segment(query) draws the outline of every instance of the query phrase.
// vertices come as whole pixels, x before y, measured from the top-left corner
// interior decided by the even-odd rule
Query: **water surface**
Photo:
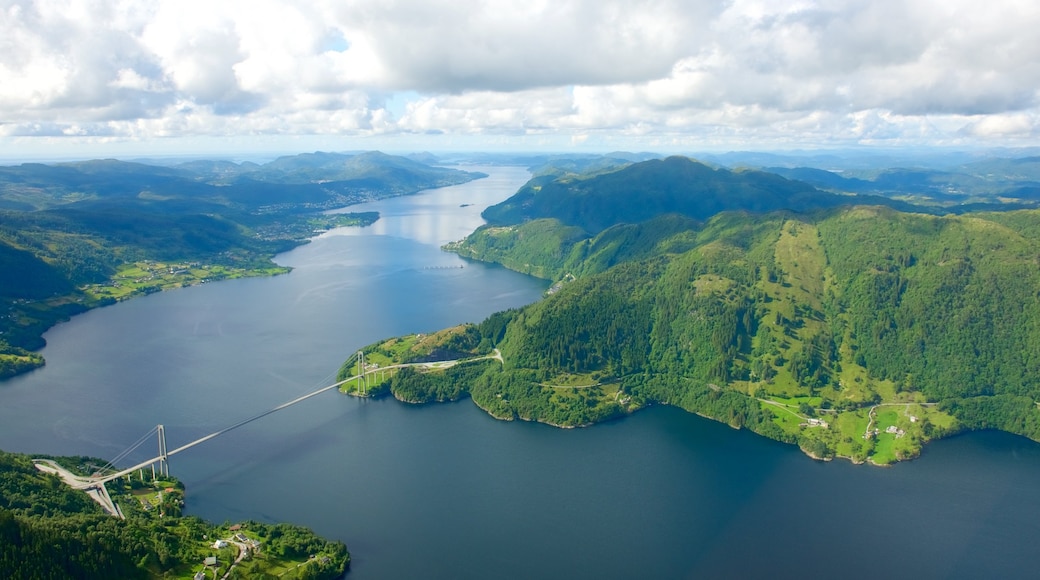
[[[188,512],[219,522],[249,519],[298,522],[347,543],[354,558],[349,578],[515,578],[898,577],[1032,577],[1040,511],[1040,445],[1001,433],[974,434],[931,444],[921,459],[886,469],[811,461],[797,449],[669,408],[652,408],[625,419],[574,431],[494,420],[467,402],[416,407],[389,400],[363,401],[329,392],[172,458],[172,471],[188,485]],[[170,449],[328,383],[349,353],[382,337],[440,329],[539,299],[546,283],[499,268],[471,263],[438,249],[478,226],[480,209],[513,193],[528,175],[518,168],[485,168],[491,179],[349,209],[381,211],[382,219],[371,227],[336,230],[277,258],[294,272],[274,278],[229,281],[152,295],[81,315],[47,333],[46,368],[0,385],[0,447],[10,451],[114,457],[159,422],[166,426]],[[134,457],[154,454],[155,442],[149,439]]]

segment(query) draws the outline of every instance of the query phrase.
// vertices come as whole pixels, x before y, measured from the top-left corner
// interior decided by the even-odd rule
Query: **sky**
[[[167,154],[220,151],[284,151],[381,149],[390,151],[449,150],[657,151],[758,150],[865,147],[1016,147],[1040,145],[1040,3],[1025,0],[353,0],[0,0],[0,157],[97,153]]]

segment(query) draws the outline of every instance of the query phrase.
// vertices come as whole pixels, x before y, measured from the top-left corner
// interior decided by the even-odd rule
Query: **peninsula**
[[[820,460],[839,457],[882,465],[917,456],[927,441],[969,429],[998,429],[1040,440],[1040,367],[1040,212],[1017,205],[984,204],[987,210],[921,198],[918,205],[874,194],[824,190],[761,171],[732,171],[677,157],[622,165],[585,174],[547,172],[534,178],[512,198],[483,212],[490,223],[447,249],[469,258],[493,262],[555,282],[545,300],[471,324],[422,337],[390,339],[365,347],[366,367],[344,376],[365,373],[367,394],[389,392],[408,402],[452,400],[467,396],[495,417],[577,427],[624,415],[653,404],[667,404],[798,446]],[[382,367],[411,362],[475,359],[471,365],[415,366],[378,374]]]

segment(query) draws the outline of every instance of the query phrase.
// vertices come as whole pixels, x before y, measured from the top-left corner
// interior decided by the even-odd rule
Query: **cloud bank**
[[[0,0],[0,139],[9,143],[29,137],[146,140],[162,138],[329,135],[347,137],[444,136],[584,143],[636,143],[649,147],[889,144],[1037,144],[1040,129],[1040,7],[1028,1],[896,0],[574,0],[570,1],[438,0],[37,0]]]

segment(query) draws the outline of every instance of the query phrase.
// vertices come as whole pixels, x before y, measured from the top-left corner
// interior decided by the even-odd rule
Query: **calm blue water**
[[[1033,549],[1040,534],[1040,445],[1000,433],[975,434],[932,444],[919,460],[886,469],[811,461],[796,449],[668,408],[652,408],[622,420],[577,430],[495,421],[468,402],[416,407],[390,400],[364,401],[329,392],[172,458],[172,470],[188,485],[188,511],[216,521],[251,519],[299,522],[347,543],[355,560],[349,578],[485,578],[926,577],[1034,577]],[[359,347],[387,336],[435,330],[539,299],[545,283],[498,268],[468,263],[438,248],[477,227],[481,208],[509,196],[527,177],[526,171],[486,167],[492,179],[352,209],[378,209],[385,217],[370,228],[337,230],[277,259],[296,269],[287,276],[225,282],[152,295],[80,316],[48,333],[47,368],[0,385],[0,448],[13,451],[113,457],[158,423],[165,424],[171,448],[329,383],[340,363]],[[148,440],[136,457],[154,456],[155,442]]]

